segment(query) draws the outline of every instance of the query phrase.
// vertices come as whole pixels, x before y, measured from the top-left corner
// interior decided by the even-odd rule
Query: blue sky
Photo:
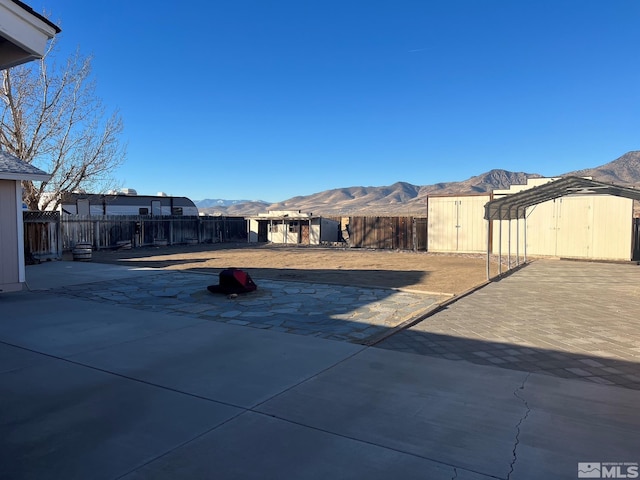
[[[494,168],[554,175],[605,163],[640,147],[640,3],[636,0],[498,0],[246,0],[140,1],[32,0],[28,4],[61,26],[60,45],[63,56],[78,48],[84,55],[92,55],[97,91],[108,110],[120,109],[125,125],[123,140],[128,144],[127,162],[116,174],[121,184],[144,194],[166,193],[193,198],[258,199],[274,202],[340,187],[389,185],[400,180],[419,185],[462,180]]]

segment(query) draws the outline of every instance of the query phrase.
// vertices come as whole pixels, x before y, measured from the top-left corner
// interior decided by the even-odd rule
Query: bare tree
[[[63,65],[56,64],[53,57],[55,39],[42,60],[3,71],[0,92],[1,107],[0,118],[0,148],[52,175],[49,182],[23,181],[23,199],[30,210],[58,208],[62,193],[83,190],[100,193],[114,187],[113,172],[125,160],[126,149],[119,140],[124,127],[118,111],[107,116],[101,101],[95,94],[95,83],[91,77],[91,57],[84,57],[78,52],[68,58]]]

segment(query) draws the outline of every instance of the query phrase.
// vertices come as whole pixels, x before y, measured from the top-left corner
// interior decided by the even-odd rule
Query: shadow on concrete
[[[476,364],[492,366],[527,372],[540,373],[568,379],[581,379],[605,385],[615,385],[640,390],[640,362],[621,359],[609,358],[579,353],[499,342],[410,330],[403,330],[373,346],[378,348],[459,361],[466,361]]]
[[[576,378],[606,385],[616,385],[640,390],[640,363],[632,359],[615,358],[615,345],[610,346],[613,354],[611,358],[550,348],[544,348],[465,337],[463,329],[458,336],[446,335],[408,329],[396,329],[401,324],[415,324],[417,319],[422,321],[444,301],[452,302],[444,298],[433,299],[430,304],[419,306],[408,302],[405,309],[397,305],[394,317],[375,324],[368,323],[366,314],[371,305],[428,276],[431,272],[404,271],[384,278],[388,272],[377,270],[331,270],[263,269],[246,269],[259,286],[258,291],[239,298],[235,306],[240,310],[256,313],[248,319],[241,315],[230,321],[236,324],[368,345],[379,348],[528,372],[536,372],[563,378]],[[215,314],[208,317],[206,312],[183,310],[175,306],[189,302],[197,304],[209,304],[228,301],[224,298],[214,300],[206,290],[206,285],[216,283],[220,268],[193,268],[179,272],[204,273],[208,278],[202,280],[202,289],[195,288],[187,300],[177,294],[149,298],[148,304],[141,303],[139,296],[130,300],[123,296],[108,298],[95,289],[91,289],[92,298],[144,309],[166,308],[173,313],[229,323],[229,319]],[[265,313],[274,303],[273,292],[261,287],[261,282],[272,280],[297,284],[314,284],[340,285],[340,290],[362,287],[376,289],[390,289],[374,299],[365,295],[351,293],[347,302],[337,294],[312,301],[313,295],[309,295],[309,301],[290,304],[290,298],[276,298],[278,312],[272,315]],[[125,290],[141,284],[139,279],[98,283],[107,291],[122,284]],[[144,260],[136,263],[137,267],[163,267],[181,260],[161,261]],[[71,290],[64,292],[75,296],[86,297],[86,288],[80,287],[75,293]],[[316,314],[312,316],[301,315],[300,308],[315,310]],[[186,259],[183,263],[196,262]]]
[[[543,348],[465,337],[463,328],[458,330],[459,336],[439,334],[397,327],[428,322],[430,314],[438,310],[443,302],[449,304],[456,300],[377,287],[326,283],[325,275],[334,271],[313,270],[310,275],[324,278],[321,282],[300,281],[287,276],[296,272],[266,271],[264,278],[259,272],[251,272],[259,290],[230,299],[226,296],[212,294],[205,289],[207,285],[217,283],[218,277],[210,270],[206,276],[193,271],[175,271],[159,270],[157,274],[99,281],[92,284],[71,285],[48,291],[57,295],[99,301],[142,310],[155,311],[224,323],[342,341],[402,352],[529,372],[536,372],[563,378],[576,378],[606,385],[616,385],[640,390],[640,363],[630,360],[610,358],[549,348]],[[378,272],[357,271],[357,276],[364,285],[369,274],[375,276]]]

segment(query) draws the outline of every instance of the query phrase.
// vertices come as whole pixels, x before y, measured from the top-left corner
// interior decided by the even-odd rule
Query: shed
[[[24,236],[21,180],[48,181],[50,177],[47,173],[5,152],[0,152],[0,292],[21,290],[25,279]],[[16,0],[0,0],[0,71],[43,57],[48,41],[60,32],[60,28],[32,10],[28,5]]]
[[[631,255],[632,222],[633,202],[631,198],[605,194],[596,194],[586,187],[585,193],[558,197],[530,206],[526,214],[526,232],[523,223],[504,220],[495,226],[498,230],[498,234],[493,236],[493,251],[508,251],[509,238],[517,251],[524,252],[526,239],[526,252],[532,255],[587,259],[616,260],[629,260]],[[498,199],[557,181],[557,177],[544,179],[529,179],[526,185],[513,185],[509,190],[494,190],[494,199]]]
[[[24,235],[22,191],[21,180],[46,181],[51,177],[47,173],[5,152],[0,152],[0,292],[14,291],[21,290],[25,279]]]
[[[514,253],[517,265],[521,252],[526,260],[527,254],[547,255],[586,259],[631,260],[633,255],[633,200],[640,200],[640,191],[633,188],[600,182],[586,178],[570,176],[559,179],[540,179],[528,186],[515,186],[512,195],[507,191],[494,191],[496,198],[486,204],[484,218],[490,223],[497,221],[493,234],[493,243],[488,235],[487,252],[497,251],[500,256],[505,251],[509,257]]]
[[[487,225],[483,220],[484,205],[491,200],[491,194],[477,194],[473,195],[428,195],[428,209],[427,250],[431,252],[483,253],[486,249]]]
[[[324,218],[320,216],[315,216],[311,213],[304,213],[299,210],[276,210],[254,216],[246,217],[248,221],[248,243],[263,242],[268,242],[282,244],[289,244],[318,245],[324,242],[338,242],[340,233],[340,221]]]

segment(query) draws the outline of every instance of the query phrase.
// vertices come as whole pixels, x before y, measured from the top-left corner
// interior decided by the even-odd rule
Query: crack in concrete
[[[453,469],[454,473],[453,478],[452,476],[451,480],[455,480],[458,476],[457,469],[455,466]]]
[[[507,475],[506,480],[510,480],[512,474],[513,474],[516,461],[517,461],[517,449],[520,442],[521,425],[528,417],[531,411],[531,409],[527,401],[523,397],[519,395],[519,390],[524,390],[526,383],[530,376],[532,372],[528,372],[521,385],[515,391],[514,389],[513,395],[523,403],[526,408],[526,412],[520,419],[516,425],[516,432],[514,446],[512,452],[512,460],[509,467],[510,467],[509,473]]]

